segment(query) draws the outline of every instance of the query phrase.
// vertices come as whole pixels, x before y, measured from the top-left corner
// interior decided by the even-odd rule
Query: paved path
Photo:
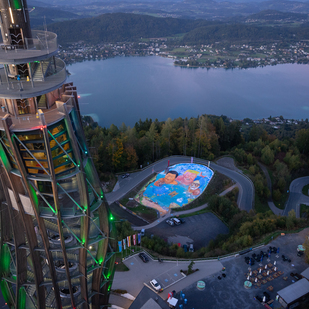
[[[294,209],[296,213],[296,217],[299,218],[300,216],[300,204],[305,204],[309,205],[309,197],[303,194],[302,193],[302,189],[305,185],[309,184],[309,176],[305,176],[305,177],[298,178],[292,181],[289,188],[290,194],[284,210],[283,215],[287,216],[289,212],[293,209]]]
[[[233,158],[231,157],[223,157],[219,159],[215,162],[219,165],[235,171],[241,173],[243,172],[235,166],[235,163]]]
[[[267,169],[266,166],[265,166],[259,162],[257,164],[259,165],[263,172],[266,178],[267,182],[267,186],[270,192],[270,195],[268,199],[268,205],[272,211],[275,215],[282,215],[283,211],[282,209],[277,208],[273,202],[272,197],[272,184],[271,179],[270,177]]]

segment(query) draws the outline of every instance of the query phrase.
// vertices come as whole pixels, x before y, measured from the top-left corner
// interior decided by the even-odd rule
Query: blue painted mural
[[[135,198],[140,203],[146,206],[154,208],[160,211],[161,214],[165,214],[170,208],[182,207],[188,204],[201,195],[206,188],[213,175],[213,171],[206,166],[192,163],[183,163],[181,164],[177,164],[170,167],[166,170],[160,173],[143,187],[143,188]]]

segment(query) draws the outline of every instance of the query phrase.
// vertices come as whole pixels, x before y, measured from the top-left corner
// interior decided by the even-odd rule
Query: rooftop
[[[143,308],[152,309],[169,309],[167,302],[166,302],[158,295],[150,289],[147,287],[145,285],[129,308],[130,309],[139,309]]]
[[[309,293],[309,281],[304,278],[296,282],[277,292],[278,295],[284,299],[287,304],[289,304],[305,295]]]

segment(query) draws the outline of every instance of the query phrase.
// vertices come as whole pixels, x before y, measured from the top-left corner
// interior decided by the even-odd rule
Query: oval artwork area
[[[213,171],[204,165],[190,163],[175,164],[159,174],[148,182],[136,196],[135,200],[141,204],[148,207],[154,208],[160,212],[160,215],[164,215],[172,208],[176,208],[185,206],[201,195],[204,190],[205,190],[213,175]]]

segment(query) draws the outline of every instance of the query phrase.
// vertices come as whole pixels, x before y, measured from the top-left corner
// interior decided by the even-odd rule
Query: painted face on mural
[[[195,173],[190,171],[186,171],[183,175],[179,176],[176,180],[183,184],[187,186],[191,184],[197,176],[197,173]]]
[[[178,175],[179,174],[175,171],[169,171],[165,176],[164,178],[161,178],[153,184],[156,186],[160,186],[164,184],[169,184],[176,185],[178,184],[175,180]]]
[[[166,184],[170,184],[174,182],[176,177],[176,174],[168,173],[165,177],[164,179]]]
[[[189,187],[191,190],[195,190],[195,189],[199,188],[200,184],[201,183],[197,180],[193,181]]]

